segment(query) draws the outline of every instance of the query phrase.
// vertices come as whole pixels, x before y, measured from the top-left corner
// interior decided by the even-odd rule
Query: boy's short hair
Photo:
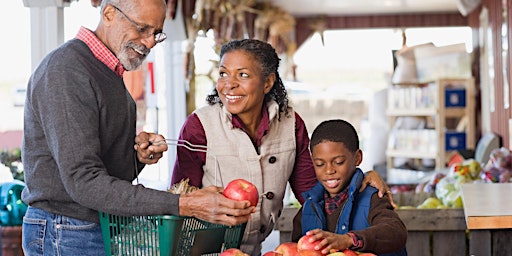
[[[356,152],[359,148],[359,141],[357,133],[354,127],[348,122],[344,120],[338,119],[324,121],[317,126],[313,132],[311,137],[310,144],[310,149],[312,153],[313,147],[320,143],[327,141],[334,142],[340,142],[344,144],[352,153]]]

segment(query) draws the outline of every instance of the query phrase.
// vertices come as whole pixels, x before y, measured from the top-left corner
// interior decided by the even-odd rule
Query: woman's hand
[[[393,200],[391,191],[386,183],[382,178],[376,171],[372,170],[371,170],[367,172],[366,172],[361,186],[360,191],[363,191],[366,187],[368,185],[374,187],[379,190],[378,195],[381,199],[386,193],[388,195],[389,201],[393,208],[396,208],[396,205]]]
[[[145,164],[152,164],[157,163],[159,159],[163,157],[163,152],[167,151],[168,147],[166,143],[165,144],[165,139],[162,135],[153,133],[141,132],[135,138],[135,143],[134,148],[137,152],[138,161]]]

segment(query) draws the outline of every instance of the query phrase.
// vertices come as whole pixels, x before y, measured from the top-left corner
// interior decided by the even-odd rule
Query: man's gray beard
[[[134,43],[130,41],[126,43],[125,48],[124,46],[119,54],[118,58],[120,62],[123,66],[125,70],[130,71],[135,70],[142,65],[142,64],[149,53],[150,50],[143,46],[139,46]],[[146,54],[139,58],[129,58],[128,52],[131,48],[135,48],[145,53]]]
[[[130,71],[135,70],[142,65],[143,61],[145,60],[146,56],[144,56],[140,58],[131,58],[133,59],[128,58],[127,49],[125,48],[120,52],[119,57],[120,63],[121,63],[125,70]]]

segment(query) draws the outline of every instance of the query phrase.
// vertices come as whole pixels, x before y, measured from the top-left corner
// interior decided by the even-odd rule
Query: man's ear
[[[273,86],[276,79],[276,75],[275,73],[271,73],[267,78],[264,85],[264,92],[265,94],[269,93]]]
[[[107,5],[103,8],[102,13],[102,21],[106,26],[110,26],[114,19],[117,11],[112,5]]]

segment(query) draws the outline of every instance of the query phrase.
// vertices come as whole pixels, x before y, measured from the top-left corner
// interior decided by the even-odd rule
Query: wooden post
[[[22,237],[22,226],[1,226],[1,240],[2,250],[0,255],[5,256],[23,256],[22,245],[21,247]]]

